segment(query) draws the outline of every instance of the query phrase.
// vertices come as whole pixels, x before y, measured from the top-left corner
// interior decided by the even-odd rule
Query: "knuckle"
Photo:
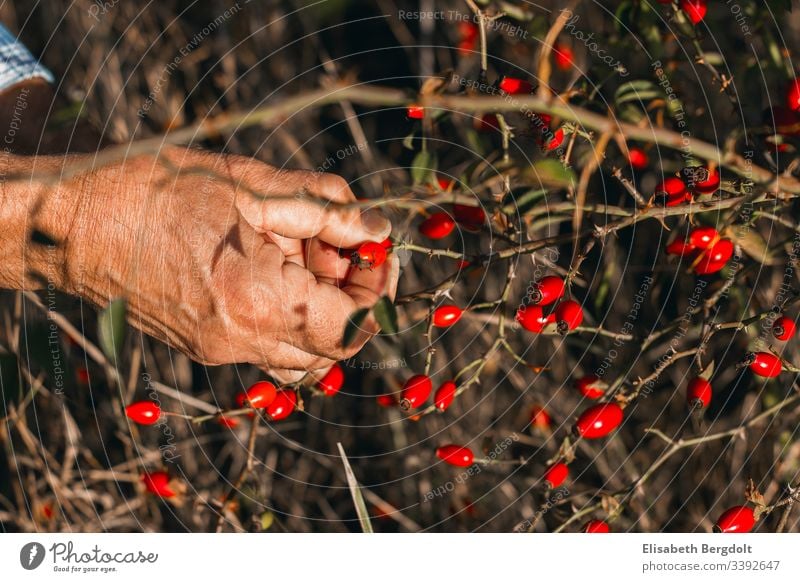
[[[318,186],[320,191],[328,198],[339,201],[349,200],[352,196],[348,182],[342,177],[336,174],[327,174],[323,173],[318,176]]]

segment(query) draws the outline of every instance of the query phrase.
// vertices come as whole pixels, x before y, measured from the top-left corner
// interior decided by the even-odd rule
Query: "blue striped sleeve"
[[[6,28],[0,23],[0,90],[3,90],[20,82],[28,79],[40,77],[53,84],[54,78],[51,72],[39,62],[17,38]]]

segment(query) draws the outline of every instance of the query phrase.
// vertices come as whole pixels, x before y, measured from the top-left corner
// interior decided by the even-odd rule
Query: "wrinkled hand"
[[[354,269],[338,249],[351,249],[366,241],[383,241],[392,227],[380,212],[338,208],[328,203],[350,203],[356,199],[345,181],[336,175],[280,170],[252,159],[171,148],[162,153],[162,161],[150,156],[135,158],[74,181],[79,201],[67,234],[66,288],[102,306],[118,296],[128,298],[129,323],[205,364],[253,363],[284,381],[297,379],[305,371],[324,369],[337,360],[352,357],[377,330],[374,321],[367,320],[355,342],[345,349],[340,342],[349,315],[361,307],[370,307],[384,294],[394,299],[398,276],[398,261],[392,254],[383,266],[370,270]],[[302,193],[320,200],[319,204],[297,196]]]

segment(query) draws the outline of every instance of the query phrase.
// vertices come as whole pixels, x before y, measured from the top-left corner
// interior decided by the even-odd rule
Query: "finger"
[[[306,245],[306,251],[305,262],[306,268],[314,274],[318,280],[335,285],[347,277],[349,271],[351,266],[351,260],[347,257],[342,257],[339,249],[318,239],[310,239]]]
[[[356,208],[341,208],[328,202],[339,204],[353,202],[355,198],[343,178],[330,174],[312,174],[311,178],[307,172],[279,172],[280,176],[274,179],[272,184],[267,186],[268,192],[285,192],[304,193],[317,198],[322,202],[316,202],[300,198],[291,199],[281,198],[258,198],[251,193],[241,190],[237,192],[236,204],[245,219],[257,230],[273,232],[281,236],[298,239],[318,237],[325,242],[337,247],[352,248],[365,241],[380,242],[388,236],[391,230],[391,225],[381,212],[373,209],[362,212]]]
[[[264,373],[271,377],[279,384],[283,385],[298,382],[304,378],[307,372],[302,371],[265,367],[261,368]]]
[[[301,266],[305,264],[303,253],[303,241],[298,239],[294,239],[278,235],[272,232],[265,232],[261,235],[268,241],[279,247],[287,260],[295,263]]]
[[[335,286],[318,281],[311,272],[292,263],[285,263],[282,267],[277,289],[281,301],[272,303],[281,307],[279,312],[272,313],[271,329],[276,329],[279,339],[304,351],[333,359],[343,359],[354,355],[370,335],[363,335],[352,346],[345,348],[341,342],[344,330],[350,315],[358,309],[372,307],[389,281],[392,261],[373,271],[365,270],[351,275],[342,290]],[[364,326],[370,333],[378,330],[369,319]]]
[[[352,269],[346,282],[342,287],[342,291],[351,297],[357,305],[372,306],[385,294],[392,302],[395,298],[397,285],[399,277],[399,258],[393,254],[388,257],[387,262],[380,268],[375,270],[363,269]],[[359,346],[363,345],[380,330],[379,325],[371,313],[359,327],[352,344]]]
[[[308,373],[330,368],[336,361],[330,359],[306,352],[285,342],[281,342],[275,351],[268,354],[268,365],[272,367]]]

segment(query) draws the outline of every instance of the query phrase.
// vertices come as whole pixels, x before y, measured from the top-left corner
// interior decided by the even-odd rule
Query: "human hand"
[[[142,156],[69,179],[48,195],[61,201],[38,205],[45,212],[61,214],[61,220],[37,218],[64,246],[64,269],[60,287],[102,306],[117,297],[127,298],[129,323],[205,364],[253,363],[284,381],[297,379],[306,371],[323,369],[356,353],[378,328],[368,319],[354,342],[347,349],[340,343],[349,314],[360,308],[372,306],[383,294],[394,299],[399,269],[395,255],[373,271],[351,268],[349,259],[340,255],[339,248],[353,248],[366,241],[383,241],[392,227],[380,213],[333,206],[356,201],[345,180],[330,174],[280,170],[248,158],[171,147],[157,156]],[[320,202],[312,202],[297,194],[304,193]]]

